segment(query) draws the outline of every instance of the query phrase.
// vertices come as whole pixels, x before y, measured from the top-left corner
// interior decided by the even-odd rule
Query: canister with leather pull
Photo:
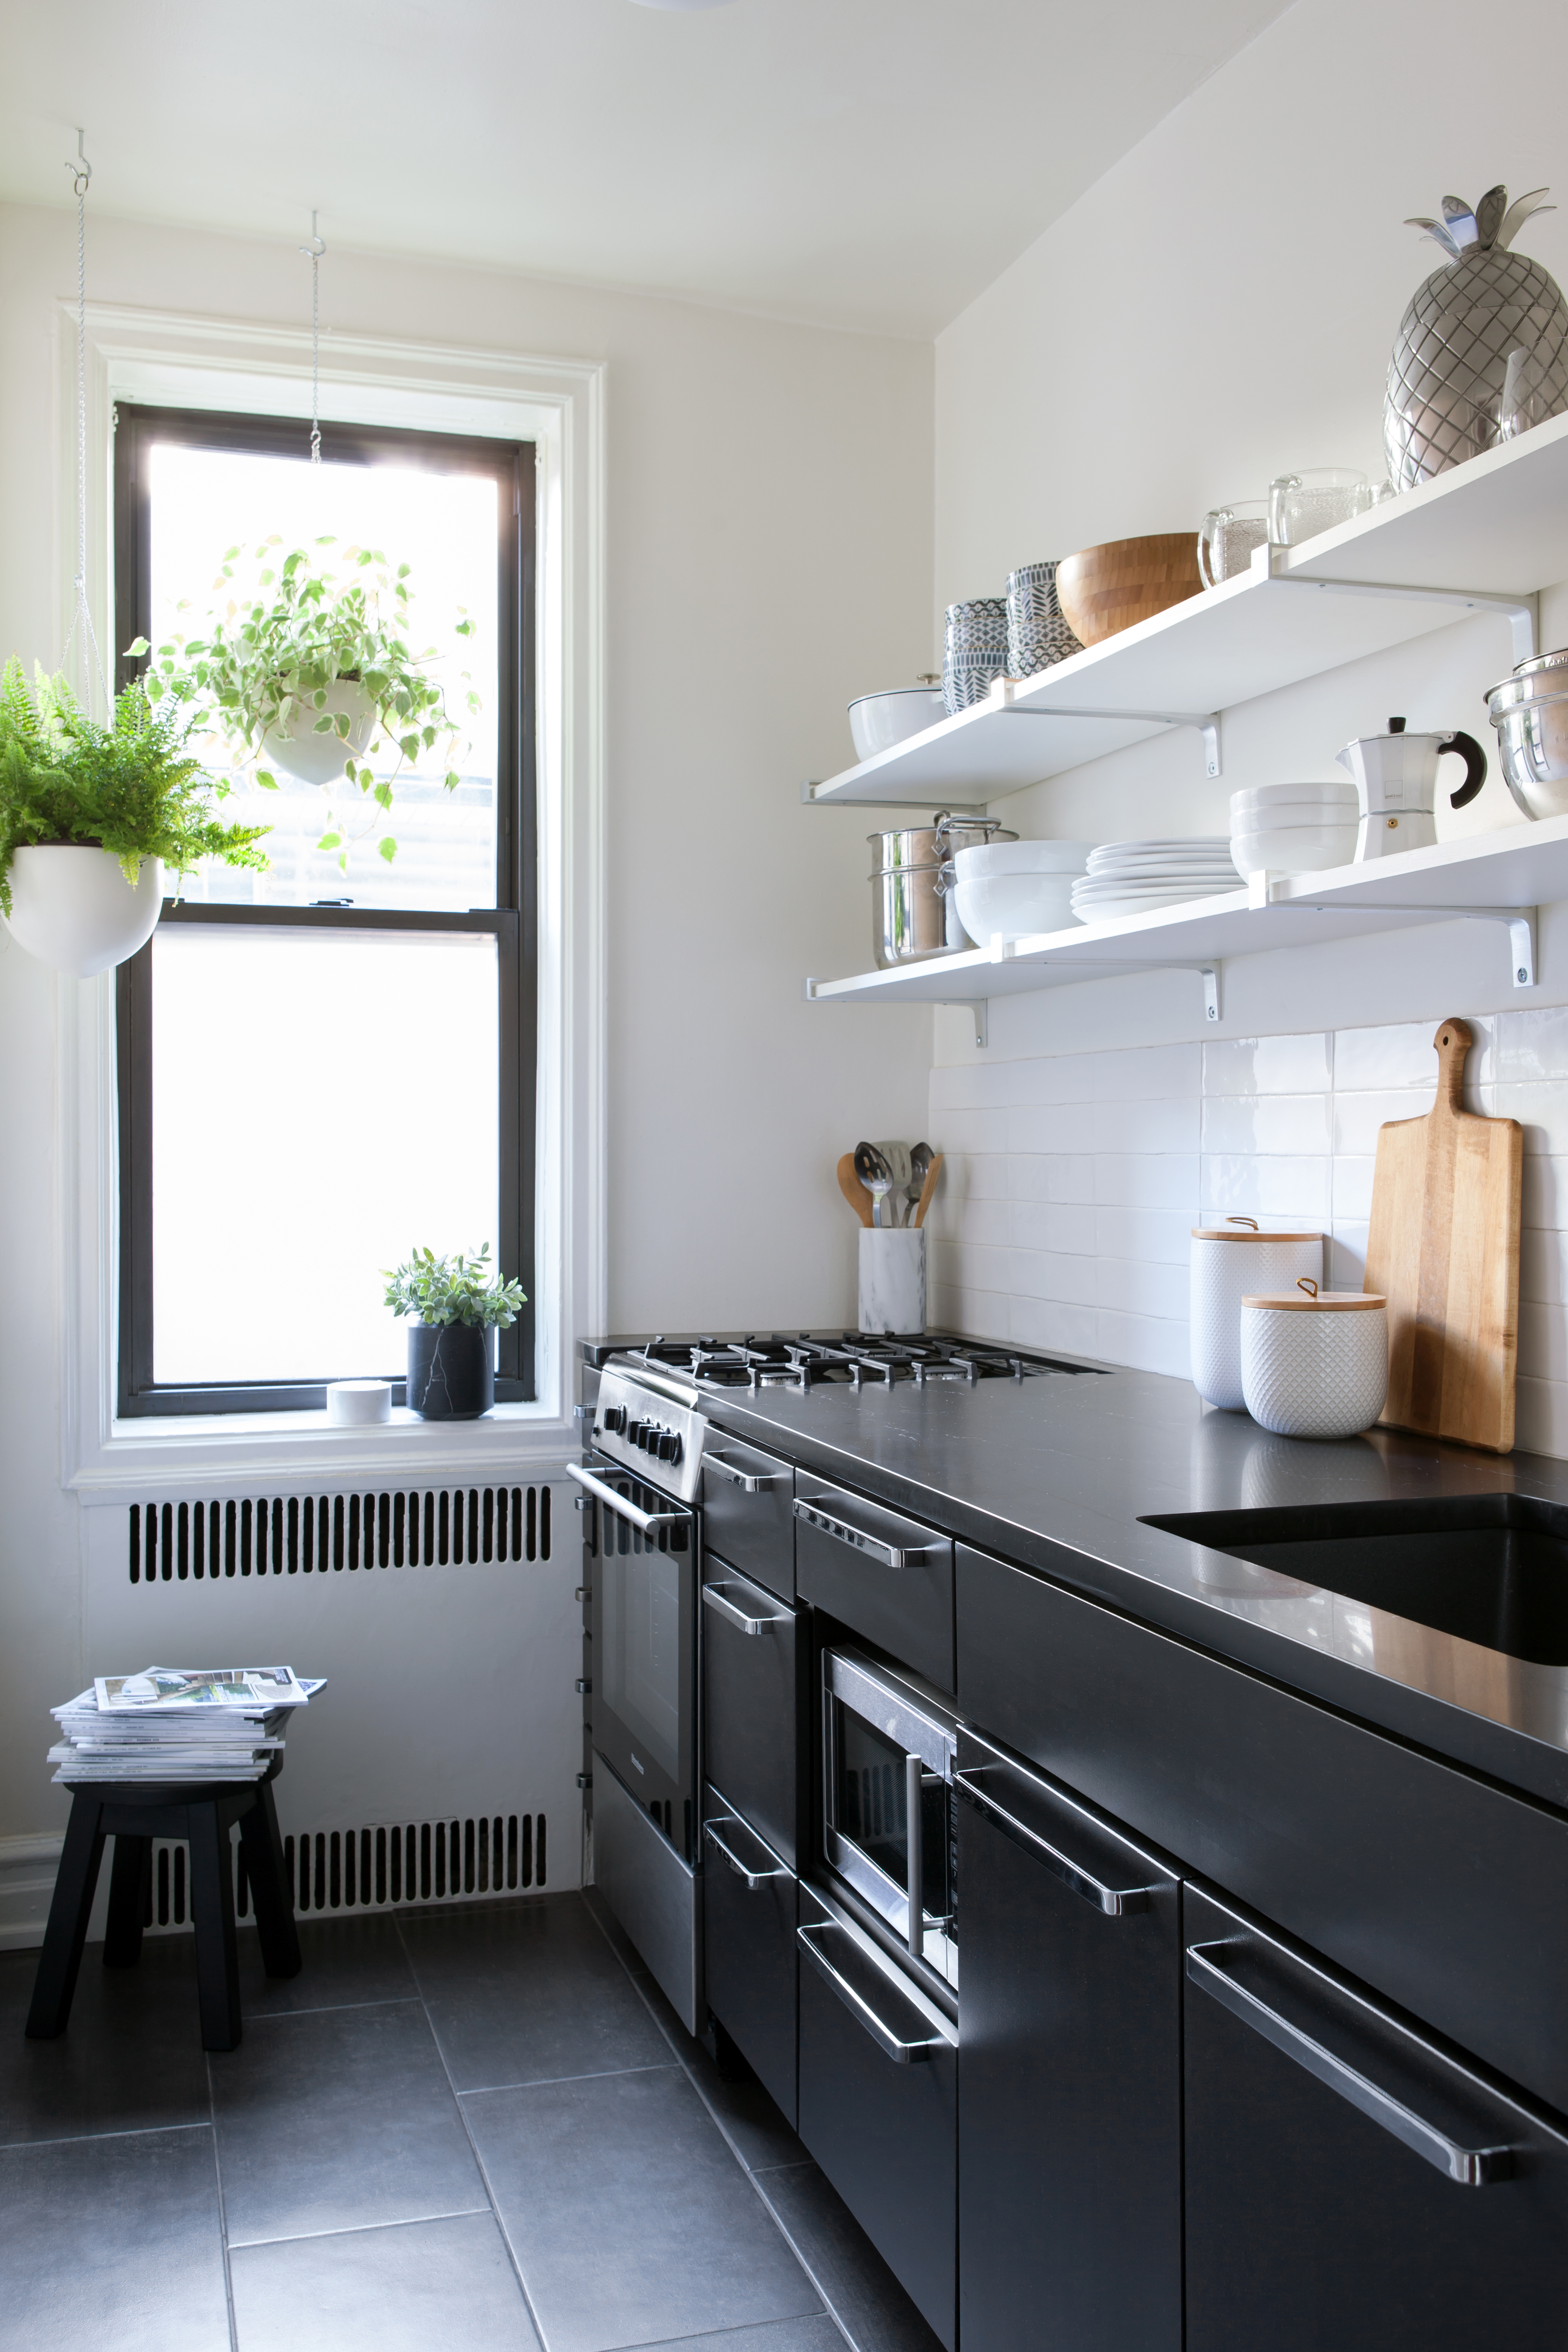
[[[1240,1358],[1240,1302],[1247,1294],[1284,1287],[1303,1275],[1321,1282],[1323,1270],[1323,1237],[1320,1233],[1263,1233],[1250,1217],[1231,1217],[1221,1226],[1191,1229],[1190,1332],[1192,1377],[1200,1395],[1210,1404],[1237,1412],[1245,1408]]]
[[[1241,1360],[1246,1407],[1255,1420],[1278,1435],[1321,1440],[1344,1439],[1372,1427],[1382,1412],[1387,1390],[1388,1364],[1386,1301],[1380,1294],[1321,1291],[1310,1278],[1302,1277],[1292,1291],[1245,1297],[1241,1314]]]

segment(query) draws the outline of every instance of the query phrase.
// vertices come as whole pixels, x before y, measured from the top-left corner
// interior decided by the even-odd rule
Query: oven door
[[[956,1746],[956,1723],[915,1684],[847,1649],[823,1652],[823,1856],[830,1870],[887,1922],[910,1950],[953,1986],[958,1981],[954,1902],[952,1776]]]
[[[612,1765],[628,1791],[689,1864],[697,1863],[696,1748],[698,1521],[696,1512],[601,1455],[592,1454],[572,1472],[584,1491],[584,1543],[592,1651],[590,1710],[594,1748]]]

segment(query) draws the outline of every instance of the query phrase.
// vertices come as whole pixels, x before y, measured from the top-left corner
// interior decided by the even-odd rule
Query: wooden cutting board
[[[1388,1297],[1390,1371],[1383,1423],[1501,1452],[1510,1451],[1514,1439],[1523,1130],[1518,1121],[1471,1115],[1460,1107],[1464,1065],[1473,1036],[1464,1021],[1449,1019],[1434,1038],[1439,1063],[1436,1099],[1427,1117],[1383,1125],[1378,1140],[1363,1289]]]

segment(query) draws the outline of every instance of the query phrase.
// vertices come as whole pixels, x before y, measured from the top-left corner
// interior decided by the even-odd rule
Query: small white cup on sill
[[[352,1380],[329,1383],[325,1393],[328,1423],[334,1425],[367,1425],[391,1422],[391,1383],[384,1380]]]
[[[859,1237],[858,1327],[862,1335],[910,1337],[924,1332],[926,1321],[926,1276],[924,1227],[861,1227]]]

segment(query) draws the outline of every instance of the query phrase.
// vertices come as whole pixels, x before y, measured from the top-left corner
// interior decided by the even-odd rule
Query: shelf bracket
[[[1222,773],[1219,733],[1221,715],[1217,712],[1195,713],[1168,710],[1111,709],[1103,708],[1042,706],[1018,703],[1008,696],[996,705],[1013,715],[1027,718],[1073,719],[1124,719],[1196,729],[1202,739],[1207,776],[1216,778]],[[1037,683],[1034,678],[1018,684]]]
[[[977,1048],[988,1047],[988,1022],[989,1000],[942,1000],[943,1003],[952,1009],[965,1010],[973,1014],[974,1025],[974,1041]]]
[[[1416,917],[1429,922],[1460,919],[1497,923],[1506,927],[1510,934],[1510,976],[1514,988],[1533,988],[1537,983],[1537,908],[1529,908],[1392,904],[1357,899],[1352,907],[1299,899],[1279,900],[1268,896],[1268,885],[1262,897],[1256,894],[1249,880],[1253,905],[1283,909],[1298,908],[1317,913],[1356,911]]]
[[[1343,581],[1302,576],[1288,569],[1292,548],[1270,542],[1268,551],[1269,578],[1287,585],[1337,593],[1451,604],[1462,610],[1497,610],[1510,622],[1515,666],[1534,657],[1539,648],[1539,596],[1533,593],[1518,593]]]

